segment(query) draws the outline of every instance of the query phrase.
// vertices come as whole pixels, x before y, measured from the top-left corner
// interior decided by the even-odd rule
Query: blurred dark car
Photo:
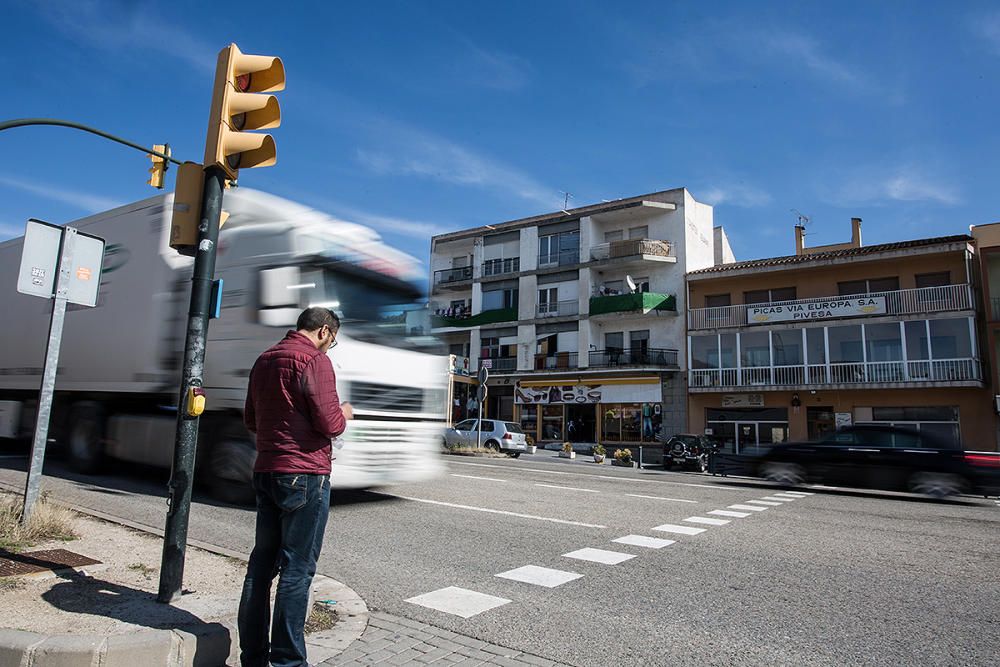
[[[708,436],[695,434],[676,434],[665,443],[663,457],[663,465],[665,469],[685,469],[705,472],[708,467],[708,456],[717,446],[716,442]]]
[[[946,497],[965,492],[993,495],[1000,494],[1000,454],[993,452],[965,452],[957,442],[911,429],[878,425],[859,425],[842,429],[819,441],[775,445],[759,458],[757,467],[759,474],[769,480],[786,485],[796,485],[809,481],[828,484],[920,493],[935,497]]]

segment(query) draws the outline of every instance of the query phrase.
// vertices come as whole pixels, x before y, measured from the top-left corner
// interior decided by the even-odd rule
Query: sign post
[[[25,234],[17,286],[19,292],[54,300],[50,322],[29,468],[26,480],[21,522],[26,526],[40,493],[40,485],[56,378],[66,306],[69,302],[92,307],[96,305],[103,262],[105,242],[101,238],[80,233],[75,228],[58,226],[36,220],[29,220]]]
[[[478,420],[477,425],[477,448],[482,448],[482,417],[485,399],[487,395],[487,389],[486,384],[489,374],[488,370],[485,366],[481,366],[478,376],[479,384],[477,391],[478,406],[477,415]]]

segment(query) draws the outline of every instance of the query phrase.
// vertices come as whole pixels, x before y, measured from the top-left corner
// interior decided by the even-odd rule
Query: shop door
[[[751,453],[755,453],[758,447],[759,442],[758,435],[758,426],[756,422],[736,422],[736,454]]]
[[[596,405],[590,404],[586,405],[566,405],[567,432],[570,442],[596,442],[595,434],[596,426]]]

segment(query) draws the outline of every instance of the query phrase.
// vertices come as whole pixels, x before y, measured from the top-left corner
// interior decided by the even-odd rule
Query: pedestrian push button
[[[206,391],[201,387],[189,387],[187,402],[187,414],[191,417],[198,417],[204,412],[206,404]]]

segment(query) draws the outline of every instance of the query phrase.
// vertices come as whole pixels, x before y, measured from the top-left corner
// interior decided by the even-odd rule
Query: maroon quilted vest
[[[248,429],[256,433],[257,457],[254,470],[258,472],[329,474],[331,469],[331,440],[347,428],[336,388],[336,380],[330,359],[301,333],[289,331],[283,340],[263,353],[256,362],[251,372],[244,417]]]

